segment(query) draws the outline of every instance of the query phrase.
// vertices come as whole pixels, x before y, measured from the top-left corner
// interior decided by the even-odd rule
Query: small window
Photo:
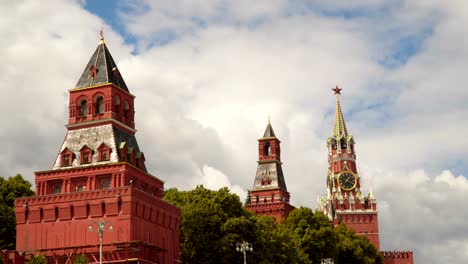
[[[264,156],[270,156],[271,154],[271,147],[269,143],[266,143],[264,146]]]
[[[80,104],[80,116],[86,116],[87,114],[87,102],[86,100],[82,100]]]
[[[104,97],[100,96],[96,99],[96,114],[99,114],[104,112],[104,107],[103,98]]]
[[[101,183],[102,187],[102,189],[109,189],[110,187],[110,183],[112,182],[108,179],[103,179]]]
[[[89,164],[90,162],[89,153],[83,153],[83,157],[82,164]]]
[[[264,200],[264,203],[267,203],[267,198],[265,196]]]
[[[259,203],[259,196],[256,196],[256,203]]]
[[[61,192],[62,187],[61,184],[54,184],[52,187],[52,193],[55,194],[60,194]]]
[[[80,184],[81,185],[76,186],[75,189],[76,192],[83,192],[85,187],[84,186]]]
[[[101,160],[106,161],[108,160],[107,150],[103,150],[102,152],[101,150]]]
[[[341,139],[340,141],[341,149],[347,149],[347,144],[345,140],[346,139]]]

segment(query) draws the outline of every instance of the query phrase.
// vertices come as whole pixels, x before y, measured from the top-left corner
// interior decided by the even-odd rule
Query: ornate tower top
[[[285,191],[287,191],[282,169],[281,165],[281,161],[280,140],[276,136],[272,127],[270,121],[269,121],[265,130],[264,134],[262,138],[258,139],[259,143],[259,158],[258,163],[259,163],[255,180],[253,190],[257,189],[272,188],[279,188]]]
[[[335,95],[336,95],[336,107],[334,124],[333,135],[336,139],[345,138],[348,136],[344,118],[343,115],[340,104],[339,95],[341,95],[341,90],[337,85],[336,88],[332,89],[333,90]]]
[[[288,216],[290,211],[295,208],[289,204],[290,195],[287,190],[282,168],[281,158],[280,141],[275,134],[271,124],[270,119],[268,119],[268,123],[262,138],[258,139],[258,165],[253,187],[248,194],[246,202],[246,208],[251,211],[258,214],[273,216],[278,222]]]
[[[104,41],[103,35],[101,30],[100,43],[91,57],[75,87],[75,89],[79,89],[88,88],[109,84],[113,84],[118,87],[127,92],[129,92],[128,88],[119,71],[116,64],[109,51]]]

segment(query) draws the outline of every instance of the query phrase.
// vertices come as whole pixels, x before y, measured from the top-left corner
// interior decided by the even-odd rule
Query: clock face
[[[356,178],[354,174],[350,172],[344,172],[339,175],[338,180],[340,187],[344,190],[348,191],[353,189],[356,185]]]

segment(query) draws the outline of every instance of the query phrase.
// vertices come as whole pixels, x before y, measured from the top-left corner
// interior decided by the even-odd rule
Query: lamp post
[[[241,252],[243,253],[244,259],[244,264],[246,264],[246,252],[249,251],[253,252],[252,244],[245,241],[241,243],[236,243],[236,251]]]
[[[97,225],[97,229],[99,236],[100,249],[99,252],[100,254],[99,259],[99,263],[102,264],[103,245],[103,233],[107,224],[111,224],[111,222],[107,221],[105,223],[105,221],[101,219],[99,222],[93,221],[91,221],[91,224]],[[91,233],[93,230],[93,226],[91,225],[88,228]],[[111,226],[109,226],[109,231],[111,232],[113,231],[113,227]]]

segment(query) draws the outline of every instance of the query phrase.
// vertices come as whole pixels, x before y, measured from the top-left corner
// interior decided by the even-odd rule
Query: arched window
[[[347,149],[347,143],[345,139],[341,139],[340,142],[341,149]]]
[[[128,119],[129,117],[130,108],[128,102],[125,102],[124,105],[124,117]]]
[[[86,100],[82,100],[80,103],[80,116],[86,116],[88,115],[87,106],[87,102]]]
[[[331,143],[332,149],[332,150],[336,150],[337,148],[337,142],[334,140],[333,139]]]
[[[121,106],[120,98],[119,96],[115,96],[114,99],[114,108],[115,108],[114,110],[115,112],[120,114],[120,104]]]
[[[264,146],[264,156],[268,156],[271,155],[271,148],[270,143],[266,143]]]
[[[104,107],[103,98],[104,97],[101,96],[97,97],[95,104],[95,110],[96,114],[99,114],[104,112]]]

